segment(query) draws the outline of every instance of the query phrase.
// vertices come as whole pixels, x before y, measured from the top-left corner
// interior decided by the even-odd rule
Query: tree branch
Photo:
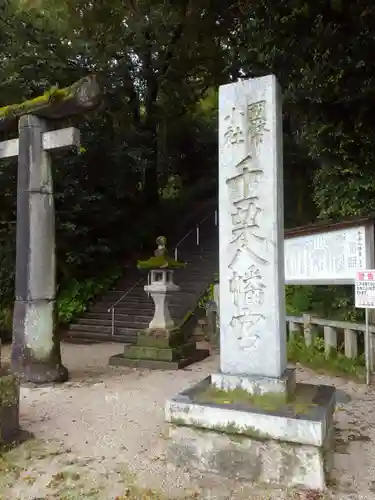
[[[161,76],[163,80],[165,78],[170,68],[171,62],[178,42],[181,38],[183,34],[184,26],[184,22],[180,21],[175,27],[172,34],[171,38],[164,54],[163,61],[161,67]],[[182,19],[186,19],[189,9],[190,4],[190,0],[186,0],[181,14]]]

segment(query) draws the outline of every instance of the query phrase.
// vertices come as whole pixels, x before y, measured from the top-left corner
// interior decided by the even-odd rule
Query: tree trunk
[[[144,156],[144,180],[143,193],[145,202],[148,207],[157,207],[159,204],[159,194],[158,171],[158,152],[157,147],[158,143],[157,138],[157,129],[156,125],[152,125],[147,129],[148,146],[147,151]]]
[[[145,37],[147,41],[148,48],[145,52],[143,59],[144,69],[144,77],[147,84],[147,91],[145,101],[145,119],[143,127],[147,141],[147,151],[144,157],[144,182],[143,191],[145,202],[148,207],[157,207],[159,204],[158,165],[158,139],[157,116],[157,101],[159,90],[159,84],[152,65],[152,48],[150,30],[147,25],[145,32]]]

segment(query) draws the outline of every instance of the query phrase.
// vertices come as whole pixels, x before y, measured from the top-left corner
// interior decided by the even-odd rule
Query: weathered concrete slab
[[[295,392],[313,394],[311,401],[306,406],[288,402],[270,410],[250,403],[222,404],[206,401],[201,397],[211,385],[211,377],[208,377],[166,403],[166,420],[171,423],[168,450],[169,457],[174,463],[188,467],[194,473],[218,473],[224,478],[236,478],[259,483],[272,483],[289,487],[300,486],[307,488],[324,489],[328,473],[332,469],[333,439],[333,416],[335,405],[335,388],[327,386],[315,386],[308,384],[297,384]]]
[[[327,451],[323,452],[322,448],[306,445],[298,445],[272,440],[262,441],[243,436],[232,436],[221,433],[180,426],[171,426],[169,430],[169,438],[167,448],[167,458],[178,466],[187,468],[193,476],[212,473],[217,474],[224,480],[228,478],[243,481],[300,487],[323,490],[332,468],[332,447],[327,441]]]
[[[263,409],[258,407],[241,404],[221,404],[198,401],[197,396],[203,393],[211,384],[211,376],[202,381],[168,401],[166,405],[166,421],[182,425],[199,427],[234,434],[244,435],[265,440],[279,440],[285,442],[321,447],[324,445],[329,425],[332,420],[335,403],[335,389],[328,386],[313,386],[306,384],[297,384],[300,390],[312,388],[316,389],[316,395],[310,404],[297,408],[296,413],[290,406],[278,407],[276,411]]]

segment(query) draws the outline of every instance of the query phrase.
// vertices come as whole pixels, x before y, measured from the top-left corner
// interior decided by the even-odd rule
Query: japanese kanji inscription
[[[219,197],[221,250],[220,261],[221,340],[223,352],[220,369],[225,372],[279,376],[286,366],[285,351],[285,312],[280,310],[280,301],[283,297],[284,276],[283,243],[283,216],[282,193],[278,186],[278,179],[282,173],[280,136],[281,126],[279,105],[275,100],[277,82],[272,76],[223,86],[220,90],[220,175]],[[269,360],[265,368],[265,359]]]

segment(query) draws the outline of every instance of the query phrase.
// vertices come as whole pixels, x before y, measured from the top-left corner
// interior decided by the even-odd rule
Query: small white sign
[[[358,271],[356,274],[355,287],[355,307],[360,308],[375,308],[375,270],[366,270],[362,271]]]

